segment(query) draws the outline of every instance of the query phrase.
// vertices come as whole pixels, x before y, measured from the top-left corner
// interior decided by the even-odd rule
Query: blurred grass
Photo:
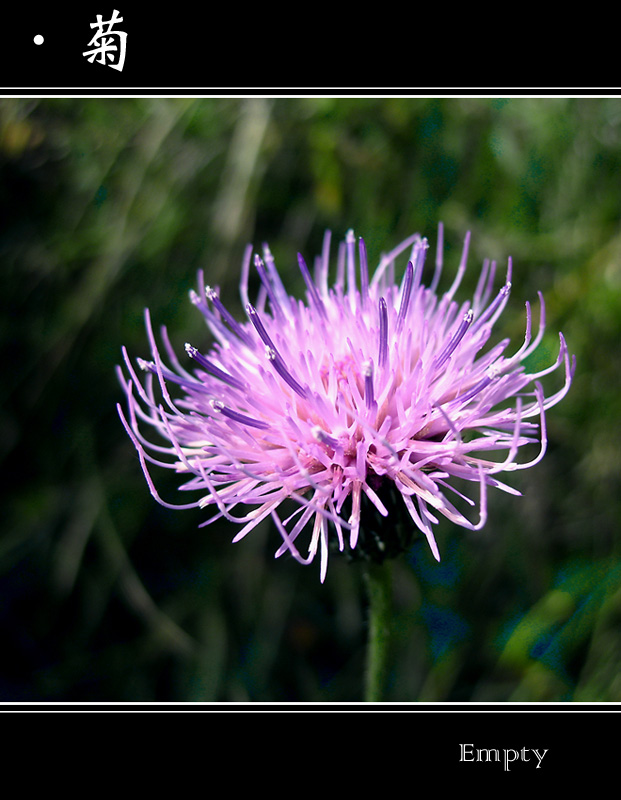
[[[277,536],[265,527],[235,546],[227,525],[198,530],[201,514],[165,511],[152,501],[114,408],[121,395],[113,370],[124,343],[133,356],[147,354],[142,311],[148,305],[157,324],[166,324],[175,346],[208,340],[186,297],[200,266],[238,314],[237,282],[244,245],[268,241],[291,288],[302,289],[294,258],[299,250],[312,259],[327,227],[339,240],[350,227],[365,238],[372,260],[416,229],[434,241],[438,220],[445,222],[449,267],[455,265],[465,231],[472,230],[471,268],[463,292],[472,287],[482,258],[514,259],[513,292],[499,332],[520,343],[524,322],[523,301],[546,295],[549,331],[543,343],[554,358],[560,328],[579,364],[569,396],[548,414],[549,453],[540,466],[511,478],[525,496],[491,495],[489,525],[478,535],[442,525],[439,536],[443,562],[437,566],[422,541],[394,565],[396,633],[389,699],[397,701],[621,701],[621,595],[619,590],[621,303],[621,103],[614,99],[338,99],[190,99],[129,98],[125,99],[0,99],[0,339],[5,370],[0,405],[1,508],[0,567],[2,658],[0,700],[159,701],[355,701],[361,697],[365,631],[364,586],[358,568],[333,557],[325,586],[319,586],[317,569],[273,558]],[[157,485],[169,500],[177,490],[173,479],[160,474]]]

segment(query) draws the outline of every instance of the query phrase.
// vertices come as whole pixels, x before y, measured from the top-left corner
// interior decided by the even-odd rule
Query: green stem
[[[392,590],[390,562],[386,561],[381,565],[371,564],[365,574],[369,603],[368,634],[365,697],[365,702],[381,702],[384,698],[388,665],[388,659],[390,640],[392,601]]]

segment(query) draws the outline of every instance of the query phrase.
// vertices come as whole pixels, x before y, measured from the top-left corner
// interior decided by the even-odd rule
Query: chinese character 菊
[[[84,56],[88,57],[88,62],[93,63],[98,56],[97,62],[111,67],[119,71],[123,69],[125,57],[127,33],[122,31],[112,30],[115,23],[124,21],[118,11],[114,10],[111,20],[103,21],[101,13],[96,15],[97,21],[89,26],[97,29],[88,45],[96,45],[93,49],[83,52]]]

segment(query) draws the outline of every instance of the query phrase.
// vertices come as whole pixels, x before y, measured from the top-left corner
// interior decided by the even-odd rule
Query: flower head
[[[234,541],[240,540],[264,519],[271,516],[283,540],[275,556],[288,552],[301,563],[310,563],[319,552],[323,581],[331,546],[343,550],[365,549],[365,525],[372,516],[387,518],[376,539],[382,552],[390,543],[398,507],[407,513],[410,534],[397,542],[397,549],[406,545],[415,531],[423,532],[436,559],[440,557],[432,529],[440,514],[472,531],[485,525],[488,487],[520,494],[498,480],[498,474],[535,465],[546,451],[545,412],[567,393],[576,367],[561,333],[558,359],[544,370],[530,374],[523,363],[540,344],[546,324],[542,294],[538,332],[532,337],[531,308],[527,301],[524,343],[511,355],[506,355],[508,339],[486,348],[494,325],[508,301],[511,285],[511,259],[501,288],[494,289],[496,263],[485,261],[471,302],[454,300],[466,268],[469,234],[454,279],[443,295],[436,293],[442,270],[442,229],[440,225],[435,266],[428,287],[422,279],[428,241],[414,234],[381,259],[375,273],[369,274],[365,244],[350,231],[339,249],[335,284],[329,288],[329,232],[311,271],[300,254],[297,261],[307,289],[305,301],[288,295],[267,245],[253,260],[261,285],[256,304],[247,297],[253,249],[245,250],[240,289],[248,320],[238,322],[222,304],[217,290],[205,286],[202,271],[190,299],[203,316],[215,342],[205,352],[187,343],[183,366],[162,327],[166,364],[157,346],[148,311],[144,312],[152,359],[136,361],[146,374],[141,381],[124,348],[127,377],[118,369],[128,400],[128,415],[118,412],[137,450],[152,495],[167,508],[213,507],[214,515],[202,525],[223,517],[240,526]],[[195,501],[177,505],[162,501],[150,476],[148,464],[174,469],[185,478],[181,490],[201,493]],[[546,399],[539,378],[564,365],[564,386]],[[470,519],[448,498],[452,491],[477,508]],[[530,461],[519,460],[521,448],[538,441],[539,453]],[[395,281],[396,259],[405,252],[410,256],[400,281]],[[456,490],[456,481],[474,485],[477,502]],[[153,443],[142,433],[151,428],[161,441]],[[304,550],[300,544],[304,530],[309,536]]]

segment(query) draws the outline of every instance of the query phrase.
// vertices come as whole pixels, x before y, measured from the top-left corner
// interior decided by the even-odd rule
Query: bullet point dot
[[[44,38],[42,35],[38,34],[37,36],[36,34],[33,40],[36,45],[40,45],[44,43]]]

